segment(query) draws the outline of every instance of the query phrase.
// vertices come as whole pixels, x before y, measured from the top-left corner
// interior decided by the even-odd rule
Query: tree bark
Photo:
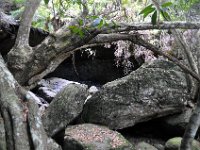
[[[60,149],[60,147],[56,144],[49,138],[47,136],[44,130],[41,119],[38,113],[38,106],[34,102],[34,98],[31,94],[21,87],[7,68],[1,55],[0,56],[0,109],[2,116],[4,120],[6,136],[7,144],[7,149],[12,150],[25,150],[29,149],[42,150],[40,149],[47,150]],[[25,65],[30,61],[33,54],[33,50],[28,44],[29,34],[32,20],[34,13],[39,5],[41,0],[27,0],[25,10],[22,16],[22,19],[15,45],[8,55],[8,63],[12,71],[13,71],[17,78],[21,78],[17,74],[23,70],[25,72],[29,70]],[[22,78],[26,76],[21,76]]]
[[[8,54],[7,57],[8,61],[8,65],[14,75],[14,77],[17,79],[24,78],[27,76],[19,76],[21,71],[28,72],[29,70],[26,66],[27,62],[28,64],[33,54],[33,50],[32,49],[29,45],[29,34],[31,26],[33,15],[34,17],[35,12],[39,5],[41,0],[27,0],[25,3],[25,9],[22,15],[22,17],[18,32],[14,47],[12,49]],[[19,82],[20,83],[21,83],[20,79]]]
[[[47,143],[50,139],[48,138],[44,130],[41,119],[38,113],[38,106],[34,102],[33,98],[29,92],[28,92],[19,85],[7,68],[3,60],[2,56],[0,56],[0,109],[5,125],[7,144],[7,149],[12,150],[21,150],[34,149],[38,150],[43,149],[43,150],[56,149],[60,149],[60,147],[51,141],[48,145]],[[46,147],[49,145],[50,148]]]
[[[7,145],[8,149],[15,149],[19,150],[22,149],[27,149],[27,147],[31,147],[30,146],[27,129],[27,124],[25,116],[25,112],[22,112],[25,110],[24,103],[20,100],[16,94],[15,87],[16,83],[17,84],[12,75],[8,70],[6,67],[2,57],[0,55],[0,99],[1,113],[5,123],[7,140]]]

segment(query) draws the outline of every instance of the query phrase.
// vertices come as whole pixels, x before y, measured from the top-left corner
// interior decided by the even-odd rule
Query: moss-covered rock
[[[177,137],[170,139],[166,142],[165,146],[165,150],[179,150],[179,146],[180,148],[182,138],[180,137]],[[192,148],[191,150],[200,150],[200,143],[198,141],[194,140],[193,139]]]

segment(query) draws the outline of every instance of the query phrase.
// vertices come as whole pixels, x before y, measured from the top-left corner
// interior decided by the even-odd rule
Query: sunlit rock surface
[[[76,125],[68,127],[65,131],[64,144],[64,150],[134,150],[133,146],[119,133],[115,131],[113,131],[107,128],[107,127],[90,124],[83,124],[79,125]]]

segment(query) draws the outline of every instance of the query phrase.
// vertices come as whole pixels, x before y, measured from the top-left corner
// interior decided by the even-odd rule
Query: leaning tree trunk
[[[0,109],[1,113],[4,120],[4,124],[6,132],[7,148],[8,149],[10,150],[15,149],[27,149],[27,147],[30,147],[29,139],[28,134],[29,134],[27,130],[28,125],[26,121],[25,102],[24,104],[16,94],[15,88],[16,82],[13,77],[7,69],[3,60],[1,56],[0,61]]]
[[[8,150],[29,150],[27,149],[43,150],[60,149],[58,145],[53,142],[50,138],[48,138],[44,130],[41,119],[38,113],[38,106],[34,102],[34,97],[28,92],[19,85],[7,68],[5,64],[1,55],[0,56],[0,109],[4,122],[6,137],[6,144]]]
[[[47,136],[44,130],[40,116],[38,114],[38,106],[34,102],[34,98],[31,94],[21,87],[7,68],[1,55],[0,56],[0,109],[4,122],[6,137],[6,141],[7,149],[12,150],[23,150],[32,149],[41,150],[60,149],[60,147],[56,144],[49,138]],[[17,78],[27,78],[24,76],[20,76],[22,77],[17,76],[19,72],[23,71],[27,72],[29,68],[26,68],[25,64],[31,57],[33,52],[31,47],[29,47],[28,43],[30,28],[33,16],[35,11],[39,5],[41,0],[27,0],[25,10],[22,16],[21,24],[19,28],[19,33],[17,37],[15,45],[8,56],[9,64],[12,71],[13,71]]]
[[[33,52],[32,48],[29,45],[29,36],[32,20],[36,10],[38,7],[41,1],[42,0],[27,0],[25,3],[25,9],[22,15],[22,17],[19,28],[17,36],[14,47],[11,50],[8,54],[7,58],[8,60],[8,65],[10,69],[11,69],[14,76],[20,84],[22,79],[26,79],[26,75],[21,76],[20,72],[28,72],[30,68],[26,67],[26,64],[29,63],[31,58],[32,58]]]

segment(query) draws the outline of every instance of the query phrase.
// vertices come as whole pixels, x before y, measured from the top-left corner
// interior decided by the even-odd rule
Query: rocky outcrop
[[[107,127],[90,124],[83,124],[79,125],[76,125],[68,127],[65,131],[64,144],[64,150],[134,150],[133,146],[119,133],[115,131],[113,131],[107,128]]]
[[[151,65],[144,66],[133,72],[129,75],[117,80],[108,83],[104,85],[100,91],[96,93],[93,97],[89,99],[85,105],[82,116],[83,121],[91,123],[102,124],[107,126],[113,129],[120,129],[129,127],[134,125],[137,123],[146,121],[151,119],[176,113],[181,112],[184,107],[184,103],[188,98],[189,96],[187,92],[187,84],[185,78],[185,74],[182,72],[172,63],[162,60],[155,60]]]
[[[62,90],[58,93],[53,101],[49,106],[42,117],[44,127],[48,135],[52,136],[59,132],[60,130],[64,129],[66,125],[67,125],[77,117],[82,111],[84,103],[87,97],[87,86],[79,84],[69,84]]]

